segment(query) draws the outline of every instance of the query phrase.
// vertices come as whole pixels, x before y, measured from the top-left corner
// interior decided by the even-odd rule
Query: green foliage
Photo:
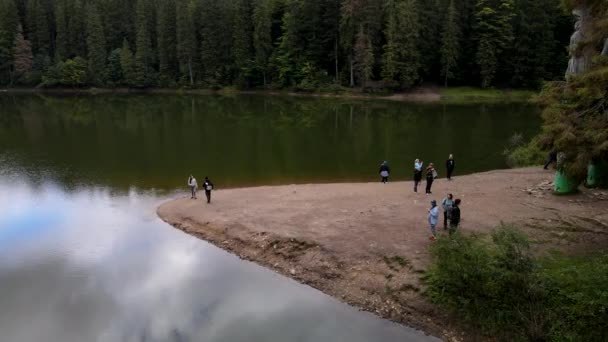
[[[606,117],[606,109],[608,105],[608,58],[597,58],[595,64],[590,71],[579,76],[573,77],[567,82],[555,82],[547,85],[541,94],[540,101],[545,107],[543,113],[544,124],[538,141],[544,150],[554,149],[562,153],[562,157],[559,168],[575,179],[582,180],[586,177],[588,164],[594,160],[608,160],[608,121]]]
[[[396,81],[401,88],[409,88],[418,80],[419,76],[418,72],[420,67],[420,54],[418,46],[420,35],[420,27],[418,21],[417,3],[413,0],[405,0],[398,2],[390,1],[388,9],[388,21],[386,31],[387,44],[384,47],[383,66],[382,73],[384,81]]]
[[[503,154],[504,154],[507,160],[507,164],[511,167],[521,167],[537,165],[541,165],[546,159],[547,153],[542,150],[536,138],[526,144],[521,140],[512,142],[505,150]]]
[[[490,87],[498,69],[498,63],[502,53],[513,40],[513,33],[511,20],[515,16],[513,0],[478,0],[476,5],[475,22],[476,39],[478,42],[476,61],[480,68],[481,86],[484,88]]]
[[[447,87],[449,79],[454,77],[453,69],[457,64],[459,53],[459,38],[458,15],[454,0],[450,0],[446,18],[444,24],[441,39],[441,47],[440,51],[441,57],[441,74],[444,78],[444,86]]]
[[[428,287],[427,294],[432,301],[444,307],[476,329],[504,340],[599,340],[607,334],[608,324],[605,319],[608,308],[608,292],[604,285],[608,280],[607,255],[588,259],[577,259],[562,257],[539,260],[531,255],[529,242],[525,235],[513,227],[501,227],[492,233],[490,240],[481,236],[465,236],[458,234],[440,239],[431,248],[433,263],[425,278]]]
[[[89,67],[89,73],[94,84],[101,85],[105,82],[106,64],[106,53],[104,44],[105,40],[101,19],[94,4],[88,7],[87,30],[87,43]]]
[[[591,258],[570,258],[558,255],[541,261],[542,270],[541,275],[542,281],[547,284],[549,296],[548,307],[552,309],[552,314],[556,319],[553,323],[549,332],[550,340],[585,341],[599,341],[605,339],[608,334],[608,324],[606,320],[608,313],[608,260],[608,253]]]
[[[371,39],[364,29],[362,24],[357,35],[357,36],[354,48],[354,67],[357,78],[363,87],[365,87],[366,83],[373,77],[374,55]]]
[[[146,87],[150,85],[151,59],[151,42],[149,34],[148,19],[148,14],[145,0],[137,0],[136,13],[136,46],[133,77],[134,76],[132,85],[139,87]]]
[[[334,83],[379,91],[408,88],[418,83],[449,82],[454,84],[475,85],[481,77],[482,85],[507,84],[518,87],[537,87],[542,81],[561,77],[567,52],[564,48],[572,27],[569,17],[558,11],[558,0],[516,0],[517,7],[510,7],[515,0],[164,0],[0,0],[0,86],[36,82],[55,64],[78,56],[89,60],[87,85],[102,86],[128,85],[132,87],[179,86],[220,88],[233,85],[243,88],[275,86],[287,88],[310,89],[314,83],[320,89]],[[27,77],[15,77],[14,39],[18,23],[23,26],[25,40],[30,42],[33,57],[32,70]],[[134,54],[133,71],[126,74],[115,72],[113,77],[107,76],[111,52],[120,48],[126,38]],[[130,78],[115,80],[119,74]]]
[[[123,84],[130,86],[136,85],[136,79],[134,59],[133,54],[130,49],[129,45],[126,39],[122,41],[124,42],[120,51],[120,62]]]
[[[42,77],[42,85],[47,87],[58,86],[62,86],[79,87],[85,85],[87,80],[87,61],[80,57],[75,57],[75,58],[67,60],[63,62],[59,62],[48,70]]]

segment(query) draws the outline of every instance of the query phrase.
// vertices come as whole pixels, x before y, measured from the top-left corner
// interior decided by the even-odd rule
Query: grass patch
[[[391,270],[398,271],[398,267],[403,268],[410,265],[410,261],[405,258],[400,256],[395,256],[391,257],[383,256],[384,261]]]
[[[439,92],[443,101],[450,102],[499,102],[501,101],[510,102],[529,101],[535,94],[535,92],[527,90],[513,90],[507,89],[503,90],[490,88],[488,89],[469,87],[455,87],[449,88],[441,88]]]
[[[513,227],[501,227],[492,233],[491,240],[479,235],[465,236],[457,234],[452,237],[441,238],[431,248],[433,263],[424,279],[428,287],[427,294],[432,301],[446,308],[473,328],[499,340],[574,341],[600,341],[608,335],[608,253],[588,258],[575,258],[558,255],[540,258],[531,256],[528,237]]]

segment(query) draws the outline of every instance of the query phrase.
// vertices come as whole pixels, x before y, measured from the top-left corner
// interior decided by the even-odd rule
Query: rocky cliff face
[[[591,47],[585,47],[579,50],[578,45],[586,40],[591,24],[591,17],[589,7],[583,4],[582,4],[575,8],[572,13],[576,18],[575,27],[575,31],[571,37],[569,47],[571,56],[566,73],[566,79],[570,76],[577,75],[584,72],[590,68],[593,52]]]

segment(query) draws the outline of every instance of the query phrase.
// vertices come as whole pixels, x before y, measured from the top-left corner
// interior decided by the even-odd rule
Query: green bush
[[[539,165],[543,164],[548,154],[542,150],[536,139],[533,140],[526,144],[518,142],[516,144],[513,137],[509,147],[507,147],[503,153],[505,155],[507,163],[510,167],[519,167]]]
[[[428,288],[426,293],[432,301],[447,309],[474,329],[504,340],[547,340],[594,341],[608,335],[608,255],[589,259],[575,259],[561,256],[548,259],[537,259],[531,255],[528,240],[524,234],[511,227],[501,227],[492,233],[491,240],[479,235],[465,236],[458,234],[451,237],[440,238],[431,248],[433,263],[425,278]]]

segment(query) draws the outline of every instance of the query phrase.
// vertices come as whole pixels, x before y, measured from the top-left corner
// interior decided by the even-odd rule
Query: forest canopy
[[[273,87],[312,90],[331,85],[362,87],[370,91],[377,89],[405,89],[422,84],[436,84],[538,88],[543,81],[561,78],[567,62],[567,45],[572,26],[572,17],[561,9],[559,0],[183,0],[0,0],[0,86],[13,86],[180,87],[213,88],[232,86],[243,88]]]

